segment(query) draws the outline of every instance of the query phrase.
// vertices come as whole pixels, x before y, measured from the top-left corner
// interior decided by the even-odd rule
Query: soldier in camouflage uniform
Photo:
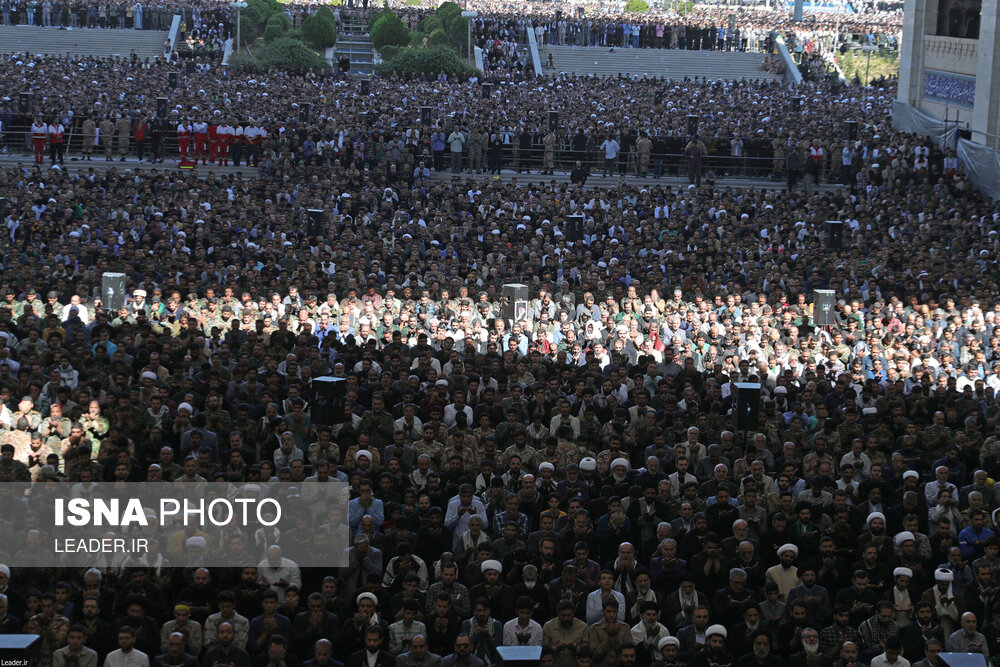
[[[31,435],[28,449],[23,453],[27,460],[27,464],[33,481],[39,481],[42,477],[42,468],[46,465],[49,456],[55,454],[52,448],[43,443],[42,436],[36,432]]]
[[[108,431],[110,425],[108,419],[102,415],[100,405],[98,401],[91,401],[85,414],[81,415],[80,421],[85,437],[91,443],[92,459],[98,451],[101,441]]]
[[[5,481],[26,482],[30,482],[31,478],[27,465],[14,459],[15,447],[10,444],[4,444],[0,446],[0,483]]]
[[[49,410],[50,414],[48,418],[44,419],[39,426],[38,430],[46,445],[50,447],[53,451],[58,451],[63,440],[69,436],[72,424],[70,420],[63,415],[62,406],[57,403],[50,406]]]
[[[393,415],[386,411],[382,395],[377,395],[372,398],[372,409],[363,414],[361,425],[361,430],[367,430],[371,433],[372,445],[380,451],[386,446],[392,442],[392,437],[395,429]]]

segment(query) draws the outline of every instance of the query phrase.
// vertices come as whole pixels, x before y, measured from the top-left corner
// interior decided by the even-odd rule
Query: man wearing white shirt
[[[280,602],[283,597],[285,589],[290,585],[301,586],[301,574],[299,566],[293,560],[283,557],[281,547],[273,544],[267,549],[266,558],[258,563],[258,578],[260,582],[278,594]]]
[[[604,602],[606,598],[613,598],[618,603],[617,614],[618,623],[624,623],[625,619],[626,600],[623,594],[613,589],[614,581],[614,573],[606,569],[599,574],[599,589],[592,592],[587,596],[586,613],[586,621],[589,626],[600,622],[603,617]]]
[[[529,596],[521,596],[516,603],[516,617],[504,624],[503,633],[503,645],[508,646],[542,646],[543,638],[543,630],[540,624],[531,619],[534,603]]]
[[[482,520],[484,525],[488,525],[488,517],[483,502],[474,495],[474,488],[469,484],[462,484],[459,489],[459,493],[449,500],[444,522],[446,527],[455,535],[461,535],[469,531],[469,520],[474,516],[479,516]]]
[[[246,131],[250,129],[249,124],[245,127],[237,122],[233,128],[233,134],[231,138],[230,153],[234,166],[239,166],[244,149],[244,145],[247,140]]]
[[[129,626],[124,626],[118,630],[118,641],[119,649],[113,651],[107,655],[104,664],[105,667],[149,667],[149,658],[145,653],[134,648],[135,640],[135,630]]]

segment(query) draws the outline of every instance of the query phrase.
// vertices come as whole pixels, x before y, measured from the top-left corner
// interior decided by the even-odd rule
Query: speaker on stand
[[[334,425],[343,423],[346,418],[344,407],[346,395],[346,379],[329,376],[317,377],[312,381],[313,399],[311,406],[311,415],[313,423],[317,425]]]
[[[105,309],[110,313],[117,313],[120,309],[125,308],[126,302],[125,277],[125,273],[102,273],[101,299]]]
[[[309,209],[307,213],[307,234],[312,239],[325,236],[326,232],[325,217],[325,211],[322,209]]]
[[[834,309],[835,297],[835,293],[833,290],[821,289],[814,290],[813,315],[812,319],[814,326],[832,326],[836,324],[836,314]]]
[[[826,230],[829,248],[831,249],[838,250],[842,248],[843,242],[843,222],[838,220],[828,220],[826,223]]]
[[[699,117],[695,115],[687,115],[687,132],[689,136],[693,136],[698,133]]]
[[[735,405],[736,415],[735,428],[743,433],[743,440],[744,450],[746,450],[748,432],[757,429],[759,425],[759,418],[761,391],[761,385],[757,383],[735,383],[736,393],[736,401]]]
[[[527,320],[528,301],[528,286],[523,284],[504,284],[502,288],[503,304],[502,315],[507,321],[508,325],[518,322],[522,322]]]

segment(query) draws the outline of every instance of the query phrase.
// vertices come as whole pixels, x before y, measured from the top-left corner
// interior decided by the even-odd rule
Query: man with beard
[[[706,647],[697,653],[690,661],[690,667],[732,667],[736,664],[734,658],[725,651],[725,644],[727,636],[727,631],[724,626],[717,624],[709,627],[706,631]]]
[[[802,650],[791,655],[788,661],[790,665],[795,665],[798,667],[831,667],[831,659],[825,655],[820,650],[820,646],[819,635],[815,629],[808,627],[802,630],[801,637],[801,642]]]
[[[798,569],[794,564],[798,554],[798,547],[790,542],[776,549],[780,564],[771,567],[765,572],[766,581],[776,583],[779,588],[779,596],[782,601],[787,600],[787,596],[790,590],[801,583],[798,574]]]
[[[789,619],[780,625],[778,629],[775,652],[785,657],[798,652],[802,649],[802,634],[807,627],[807,612],[806,605],[802,602],[795,602],[789,606]]]
[[[898,626],[894,619],[893,604],[887,601],[878,602],[875,614],[860,625],[859,632],[861,637],[862,655],[873,657],[883,652],[885,639],[898,633]]]
[[[484,578],[483,582],[472,587],[469,591],[470,599],[486,598],[489,602],[494,616],[503,623],[514,616],[514,593],[512,587],[501,582],[502,565],[499,561],[491,559],[483,562],[481,566],[481,571]]]
[[[924,591],[920,600],[926,602],[931,606],[933,616],[937,619],[944,637],[948,637],[954,630],[958,628],[960,616],[964,609],[961,599],[954,590],[954,572],[946,568],[938,568],[934,572],[935,582],[934,586]],[[904,655],[913,662],[917,660],[907,655],[904,649]]]
[[[654,661],[659,650],[659,640],[670,635],[666,627],[659,623],[659,606],[654,602],[643,602],[640,606],[640,621],[631,628],[632,641],[637,650],[639,663],[645,665]]]
[[[586,623],[575,616],[575,607],[572,601],[564,599],[557,604],[557,617],[546,622],[542,628],[543,644],[553,647],[555,654],[555,666],[560,667],[575,667],[576,663],[575,655],[577,647],[583,645],[586,641],[588,629]]]
[[[806,566],[800,569],[801,584],[791,589],[785,604],[791,604],[800,601],[805,605],[807,611],[806,623],[813,627],[823,627],[828,619],[828,611],[831,606],[831,601],[828,593],[825,588],[816,584],[816,571],[810,566]]]
[[[769,637],[773,635],[773,629],[771,625],[761,619],[760,611],[755,601],[748,599],[738,606],[742,618],[742,622],[729,629],[729,635],[727,639],[727,650],[734,655],[745,656],[753,651],[755,637],[762,632],[766,633]],[[771,647],[769,642],[768,649],[770,653]]]
[[[833,663],[833,667],[867,667],[868,663],[861,658],[860,653],[859,645],[854,642],[845,642],[840,651],[840,659]]]
[[[849,624],[850,610],[846,605],[836,604],[832,610],[833,623],[820,632],[820,649],[822,653],[831,659],[837,659],[843,646],[847,642],[859,642],[859,634],[854,626]]]
[[[765,632],[759,631],[754,636],[752,645],[753,647],[752,653],[746,654],[737,661],[737,667],[783,667],[785,662],[771,653],[771,637]]]
[[[473,647],[472,654],[482,660],[487,666],[497,663],[500,659],[497,647],[502,645],[502,623],[491,616],[490,602],[484,598],[480,598],[475,601],[473,617],[463,621],[460,630],[460,634],[469,636]]]
[[[899,635],[902,643],[902,653],[905,658],[912,663],[922,659],[926,642],[934,637],[944,643],[944,635],[940,626],[934,619],[932,606],[928,602],[921,600],[915,606],[914,619],[901,627]]]

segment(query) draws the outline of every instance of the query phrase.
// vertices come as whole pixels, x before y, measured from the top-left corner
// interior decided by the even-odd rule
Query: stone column
[[[904,11],[904,21],[900,54],[900,66],[897,99],[919,108],[923,90],[924,48],[924,35],[935,34],[937,16],[938,0],[906,0]]]
[[[983,0],[982,4],[980,33],[978,43],[978,60],[974,108],[971,125],[972,141],[994,148],[1000,148],[1000,140],[997,136],[1000,132],[1000,38],[997,34],[1000,24],[998,17],[998,0]]]

